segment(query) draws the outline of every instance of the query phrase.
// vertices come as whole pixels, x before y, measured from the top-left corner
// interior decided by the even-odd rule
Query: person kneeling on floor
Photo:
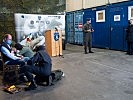
[[[35,76],[36,78],[39,77],[47,78],[49,83],[49,81],[52,81],[51,73],[52,65],[52,61],[50,57],[47,53],[44,46],[41,45],[41,46],[36,47],[35,51],[36,51],[35,55],[26,63],[29,65],[25,65],[23,69],[23,71],[25,74],[29,82],[31,82],[31,84],[27,87],[25,89],[26,91],[33,90],[37,88],[37,84],[35,78],[34,80],[33,74],[37,76]]]

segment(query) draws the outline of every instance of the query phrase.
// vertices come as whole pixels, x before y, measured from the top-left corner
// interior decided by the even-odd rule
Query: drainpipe
[[[83,0],[82,1],[82,9],[84,9],[83,4]]]
[[[110,0],[108,0],[108,4],[110,4]]]

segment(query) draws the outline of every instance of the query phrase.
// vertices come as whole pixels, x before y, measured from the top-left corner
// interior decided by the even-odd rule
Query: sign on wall
[[[45,43],[45,32],[48,30],[52,30],[56,28],[60,30],[65,31],[65,15],[47,15],[31,14],[25,14],[17,13],[13,16],[15,17],[15,22],[16,28],[15,26],[16,31],[17,41],[21,43],[21,44],[26,46],[29,45],[27,41],[28,40],[32,41],[31,42],[30,45],[33,49],[34,48],[38,45],[41,45]]]
[[[128,20],[133,19],[133,6],[129,6],[128,9]]]
[[[100,10],[102,11],[96,11],[96,22],[105,22],[105,10]]]
[[[120,21],[120,15],[114,15],[114,21]]]

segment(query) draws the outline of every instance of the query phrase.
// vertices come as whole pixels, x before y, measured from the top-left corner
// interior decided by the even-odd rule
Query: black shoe
[[[88,54],[88,52],[85,52],[85,54]]]
[[[20,76],[19,79],[20,81],[24,83],[24,82],[28,82],[27,78],[24,74],[23,76]]]
[[[27,91],[34,90],[37,88],[37,85],[33,85],[31,83],[28,87],[24,88],[26,92]]]
[[[95,53],[93,51],[89,51],[89,53]]]
[[[39,85],[39,84],[44,82],[45,81],[46,82],[45,78],[40,76],[35,76],[34,81],[35,79],[36,84]]]
[[[129,52],[127,52],[126,55],[129,55]]]

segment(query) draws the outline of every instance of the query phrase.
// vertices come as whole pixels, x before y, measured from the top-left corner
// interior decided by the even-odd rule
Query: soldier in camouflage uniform
[[[94,32],[94,31],[91,24],[91,19],[87,19],[87,22],[84,24],[83,29],[83,38],[84,46],[85,54],[87,54],[88,53],[87,50],[87,46],[89,49],[89,53],[90,53],[95,53],[91,51],[92,45],[92,32]]]

